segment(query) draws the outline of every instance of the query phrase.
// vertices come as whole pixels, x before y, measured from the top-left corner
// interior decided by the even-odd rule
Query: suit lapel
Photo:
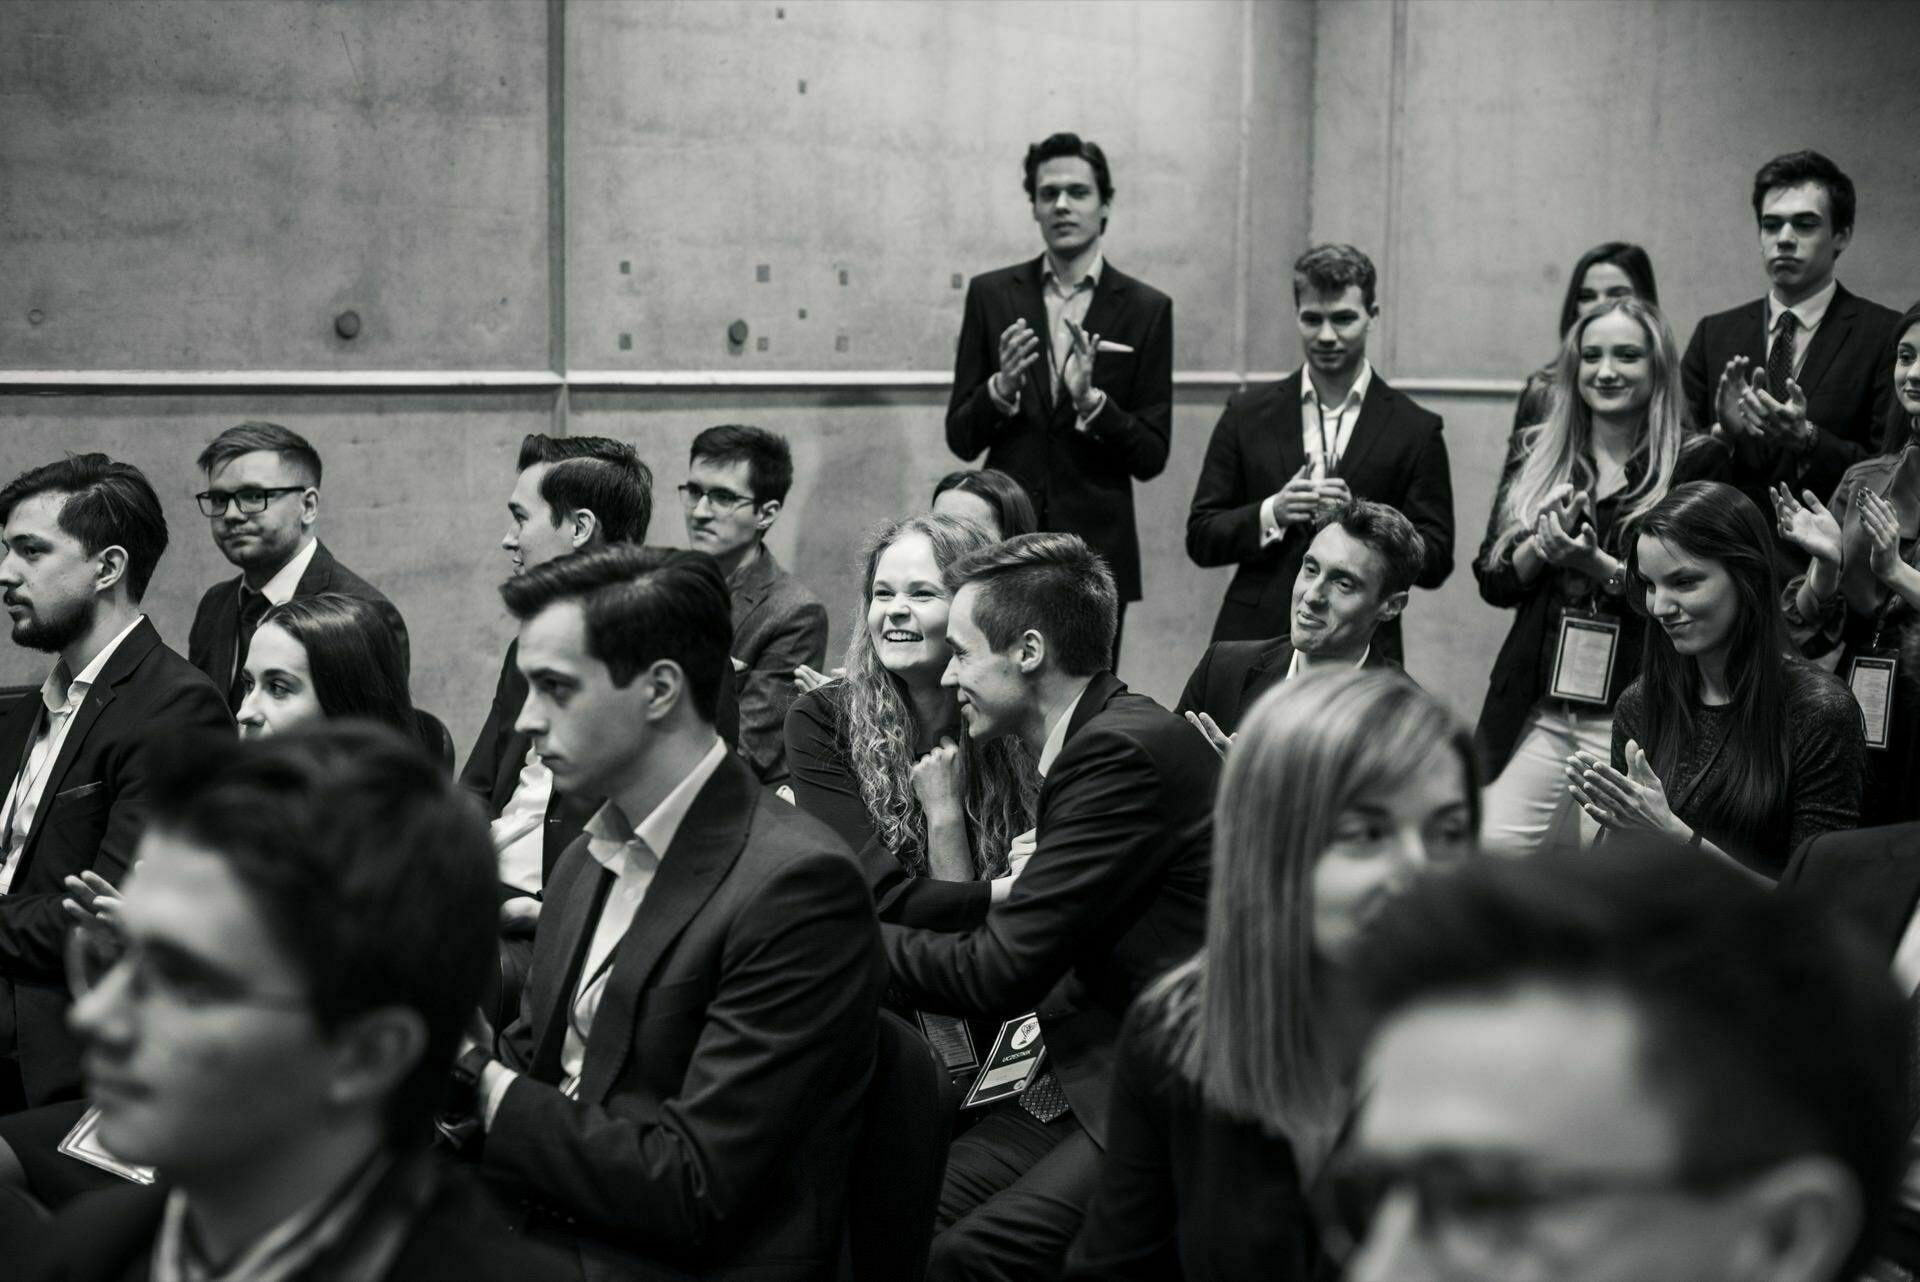
[[[1048,384],[1052,377],[1049,330],[1042,289],[1043,256],[1028,263],[1024,276],[1018,282],[1014,301],[1017,314],[1025,319],[1042,344],[1038,358],[1028,367],[1021,405],[1022,414],[1044,429],[1050,415],[1052,403]],[[999,336],[992,337],[997,347]]]
[[[1284,637],[1259,655],[1258,659],[1247,670],[1240,695],[1239,714],[1243,717],[1255,699],[1273,685],[1284,679],[1293,659],[1293,648],[1289,639]]]
[[[770,593],[772,584],[778,573],[778,567],[771,551],[763,545],[737,585],[733,587],[731,594],[736,606],[733,625],[736,641],[753,615],[764,603]]]
[[[1819,387],[1839,350],[1845,345],[1854,323],[1853,297],[1842,287],[1837,286],[1826,315],[1810,341],[1797,381],[1804,392],[1811,396],[1812,389]]]
[[[324,545],[316,539],[315,551],[295,587],[294,596],[298,598],[322,594],[332,587],[336,562]]]
[[[1768,299],[1764,295],[1760,300],[1750,305],[1740,325],[1747,344],[1745,352],[1757,369],[1763,370],[1767,367],[1768,349],[1771,336],[1768,329]],[[1709,370],[1710,382],[1717,386],[1721,371]]]
[[[562,856],[557,867],[564,867],[569,858],[578,858],[583,865],[557,899],[549,893],[543,910],[545,929],[536,936],[541,943],[550,938],[557,942],[548,954],[537,947],[530,975],[528,997],[533,1015],[535,1043],[532,1065],[536,1079],[556,1083],[560,1082],[560,1059],[567,1024],[566,1011],[606,890],[614,878],[594,860],[586,848],[587,838],[582,834]]]
[[[1338,475],[1349,479],[1359,474],[1359,470],[1380,440],[1386,435],[1393,415],[1393,393],[1376,371],[1370,382],[1345,451],[1341,454]]]
[[[1094,289],[1082,329],[1090,336],[1109,335],[1123,331],[1123,322],[1127,312],[1130,289],[1130,279],[1107,262]],[[1099,370],[1099,363],[1096,355],[1095,370]]]
[[[239,613],[239,598],[241,578],[237,577],[219,586],[215,597],[216,613],[212,622],[211,647],[212,677],[225,695],[226,683],[230,683],[239,666],[236,648]]]
[[[1262,498],[1278,489],[1297,472],[1306,461],[1301,424],[1301,403],[1303,370],[1278,385],[1279,404],[1272,430],[1262,430],[1257,426],[1243,446],[1250,460],[1246,472],[1253,489],[1258,490]]]

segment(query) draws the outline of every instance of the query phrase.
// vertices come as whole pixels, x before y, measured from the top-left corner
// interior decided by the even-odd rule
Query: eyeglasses
[[[251,515],[263,512],[274,498],[286,494],[304,492],[309,486],[284,486],[267,488],[247,488],[232,492],[210,491],[199,493],[194,496],[204,516],[217,517],[225,514],[231,501],[241,515]]]
[[[119,927],[99,918],[75,927],[68,938],[65,959],[68,983],[76,1001],[101,988],[122,964],[128,965],[127,992],[134,1001],[144,1003],[152,998],[180,1008],[201,1009],[220,1006],[241,1006],[303,1012],[311,1008],[311,999],[304,995],[251,992],[242,979],[218,971],[186,953],[170,949],[151,950],[135,945]]]
[[[685,508],[690,511],[696,509],[703,499],[709,502],[717,515],[730,513],[755,502],[752,496],[741,495],[724,488],[709,489],[690,482],[677,486]]]

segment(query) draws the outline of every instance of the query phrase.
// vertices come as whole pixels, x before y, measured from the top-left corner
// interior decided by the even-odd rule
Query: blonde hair
[[[1325,987],[1313,939],[1313,872],[1341,814],[1364,794],[1399,788],[1427,768],[1437,748],[1449,748],[1462,764],[1473,829],[1479,828],[1478,772],[1470,734],[1439,702],[1397,672],[1345,668],[1302,675],[1273,688],[1253,705],[1226,762],[1214,810],[1211,881],[1204,951],[1157,983],[1142,1000],[1164,1037],[1171,1064],[1214,1107],[1291,1141],[1304,1171],[1323,1161],[1344,1120],[1349,1090],[1344,1041],[1326,1019]]]

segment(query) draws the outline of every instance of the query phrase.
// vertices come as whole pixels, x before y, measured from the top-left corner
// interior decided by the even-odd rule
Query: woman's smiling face
[[[950,658],[946,634],[950,602],[930,540],[925,534],[907,533],[886,548],[878,558],[868,600],[867,627],[875,651],[885,669],[910,681],[917,677],[923,683],[937,683]]]

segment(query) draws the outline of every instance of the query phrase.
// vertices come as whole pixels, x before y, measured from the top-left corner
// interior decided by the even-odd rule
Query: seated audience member
[[[1852,241],[1857,196],[1851,179],[1823,154],[1803,150],[1770,159],[1755,175],[1751,198],[1769,290],[1764,298],[1700,320],[1687,346],[1681,371],[1694,427],[1711,427],[1733,447],[1732,482],[1764,511],[1770,487],[1781,482],[1819,494],[1831,493],[1847,467],[1877,452],[1892,398],[1886,352],[1892,349],[1897,312],[1849,293],[1834,277],[1837,259]],[[1783,576],[1792,574],[1800,552],[1776,544]]]
[[[80,1045],[67,1025],[68,998],[61,977],[68,920],[61,907],[64,879],[89,871],[116,882],[125,874],[153,792],[153,777],[175,734],[195,727],[232,731],[224,694],[200,671],[166,645],[139,606],[168,541],[159,499],[139,470],[101,454],[82,454],[26,471],[0,489],[0,587],[15,644],[57,656],[37,696],[19,701],[0,718],[0,757],[10,768],[0,814],[0,1113],[77,1096],[80,1089]]]
[[[1603,857],[1563,849],[1528,860],[1488,860],[1421,884],[1385,909],[1362,957],[1363,989],[1380,1016],[1359,1073],[1368,1088],[1334,1199],[1371,1229],[1345,1276],[1352,1282],[1410,1282],[1421,1279],[1527,1282],[1538,1278],[1789,1282],[1854,1282],[1894,1192],[1904,1140],[1903,1005],[1878,958],[1722,864],[1657,841],[1620,842]]]
[[[1536,853],[1560,833],[1575,839],[1579,826],[1564,784],[1565,758],[1578,749],[1602,756],[1610,746],[1613,705],[1638,670],[1646,629],[1629,592],[1624,563],[1632,523],[1654,508],[1675,484],[1725,475],[1726,450],[1708,437],[1687,432],[1675,345],[1667,323],[1651,305],[1632,298],[1593,308],[1567,331],[1546,418],[1514,434],[1482,546],[1473,566],[1482,599],[1515,615],[1493,668],[1476,735],[1485,760],[1498,775],[1488,791],[1485,836],[1490,847],[1514,854]],[[1598,661],[1576,662],[1576,640],[1599,647]]]
[[[139,847],[140,864],[116,913],[79,929],[69,950],[75,1026],[88,1043],[87,1086],[99,1105],[98,1143],[123,1161],[159,1168],[153,1186],[126,1185],[78,1199],[55,1220],[46,1252],[48,1282],[106,1282],[110,1279],[313,1278],[477,1280],[553,1277],[562,1262],[505,1230],[501,1214],[460,1171],[445,1170],[429,1155],[434,1109],[492,955],[493,865],[482,822],[416,745],[374,725],[309,727],[258,743],[176,743]]]
[[[886,975],[869,893],[843,843],[823,824],[766,792],[717,735],[712,722],[730,651],[726,581],[708,556],[618,546],[555,560],[509,580],[500,591],[520,626],[517,660],[532,689],[519,721],[567,794],[608,798],[554,870],[519,1019],[500,1038],[498,1062],[478,1047],[461,1059],[468,1106],[484,1129],[485,1172],[527,1205],[527,1233],[561,1242],[587,1276],[833,1278],[843,1246],[845,1188],[875,1051],[877,1008]]]
[[[1645,250],[1637,244],[1609,240],[1583,254],[1570,275],[1560,311],[1559,331],[1562,347],[1574,323],[1611,302],[1634,297],[1657,308],[1659,299],[1652,264]],[[1515,409],[1512,430],[1514,434],[1547,421],[1551,395],[1560,381],[1559,354],[1528,376]]]
[[[1208,647],[1187,682],[1177,710],[1205,733],[1218,750],[1225,751],[1244,712],[1270,687],[1318,667],[1378,667],[1399,669],[1373,642],[1379,626],[1401,614],[1423,559],[1422,541],[1409,520],[1389,506],[1355,499],[1317,519],[1318,528],[1296,575],[1288,634],[1276,640],[1217,642]]]
[[[219,551],[242,575],[211,587],[201,599],[189,632],[188,657],[228,693],[229,707],[237,712],[242,699],[241,668],[252,633],[269,607],[302,597],[334,592],[374,603],[395,636],[404,672],[408,666],[409,638],[400,613],[380,591],[335,559],[315,533],[320,513],[322,460],[305,438],[277,424],[249,421],[223,431],[201,453],[195,465],[205,474],[207,489],[196,497]]]
[[[1190,507],[1186,537],[1188,556],[1199,567],[1239,564],[1213,628],[1212,641],[1267,640],[1287,632],[1293,583],[1318,518],[1328,509],[1358,496],[1401,510],[1419,531],[1425,555],[1416,586],[1439,588],[1453,568],[1454,518],[1449,466],[1441,419],[1387,385],[1365,357],[1370,328],[1379,311],[1374,264],[1351,245],[1323,245],[1310,249],[1293,266],[1293,292],[1304,366],[1287,380],[1242,391],[1230,400],[1211,437]],[[1397,662],[1403,659],[1398,623],[1390,620],[1378,633],[1382,652]]]
[[[798,697],[787,717],[787,755],[797,805],[831,826],[859,856],[882,920],[932,928],[965,929],[983,920],[991,892],[1004,897],[1007,871],[1016,837],[1031,826],[1038,781],[1031,753],[1013,736],[977,743],[965,735],[957,692],[941,683],[952,656],[945,639],[951,601],[942,577],[947,568],[994,541],[974,522],[930,513],[889,525],[870,543],[865,562],[865,611],[852,630],[847,649],[848,676]]]
[[[1615,710],[1610,763],[1582,750],[1568,760],[1571,793],[1590,817],[1610,832],[1648,830],[1724,858],[1764,880],[1777,879],[1794,850],[1819,833],[1856,827],[1866,766],[1859,706],[1842,682],[1791,653],[1765,521],[1746,497],[1724,483],[1694,482],[1677,486],[1637,524],[1628,570],[1658,631],[1646,643],[1639,676],[1620,696]]]
[[[920,1009],[972,1019],[1017,1020],[1035,1011],[1046,1049],[1045,1066],[1018,1097],[998,1104],[952,1145],[936,1224],[929,1278],[1054,1278],[1093,1190],[1103,1143],[1114,1045],[1128,1006],[1148,982],[1197,950],[1202,941],[1212,797],[1220,759],[1190,727],[1149,699],[1132,693],[1107,671],[1117,596],[1110,572],[1076,535],[1024,535],[983,549],[947,567],[949,682],[956,686],[968,734],[978,746],[1011,734],[1035,757],[1043,780],[1036,808],[1037,848],[1004,901],[991,905],[981,923],[961,932],[882,926],[896,996]]]
[[[731,684],[738,700],[739,752],[762,782],[774,787],[787,779],[783,725],[796,690],[794,678],[800,666],[817,669],[824,664],[828,640],[827,612],[818,598],[780,565],[763,540],[781,512],[794,477],[791,453],[784,437],[757,427],[725,425],[705,429],[692,442],[688,481],[681,485],[689,547],[713,555],[725,575],[730,596],[733,637]]]
[[[1099,1189],[1069,1261],[1071,1278],[1179,1282],[1312,1279],[1322,1275],[1305,1189],[1316,1179],[1353,1106],[1347,1027],[1356,1019],[1339,984],[1376,912],[1427,867],[1462,860],[1473,845],[1479,792],[1472,739],[1433,698],[1391,674],[1347,670],[1286,683],[1257,701],[1225,770],[1214,812],[1213,867],[1204,951],[1152,987],[1135,1005],[1121,1034]]]
[[[1006,473],[991,468],[958,470],[947,474],[936,485],[931,510],[935,513],[973,520],[1000,540],[1038,531],[1038,523],[1031,500],[1019,482]]]
[[[1785,594],[1787,623],[1806,653],[1821,659],[1838,651],[1837,674],[1848,681],[1886,681],[1879,700],[1863,690],[1862,707],[1871,707],[1869,767],[1862,822],[1877,824],[1920,818],[1920,659],[1920,475],[1920,305],[1901,317],[1892,354],[1895,403],[1886,436],[1887,452],[1848,467],[1824,509],[1812,490],[1797,501],[1785,484],[1776,487],[1773,499],[1782,538],[1812,558],[1805,572],[1790,582]],[[1892,675],[1872,664],[1857,666],[1860,659],[1894,661]]]

